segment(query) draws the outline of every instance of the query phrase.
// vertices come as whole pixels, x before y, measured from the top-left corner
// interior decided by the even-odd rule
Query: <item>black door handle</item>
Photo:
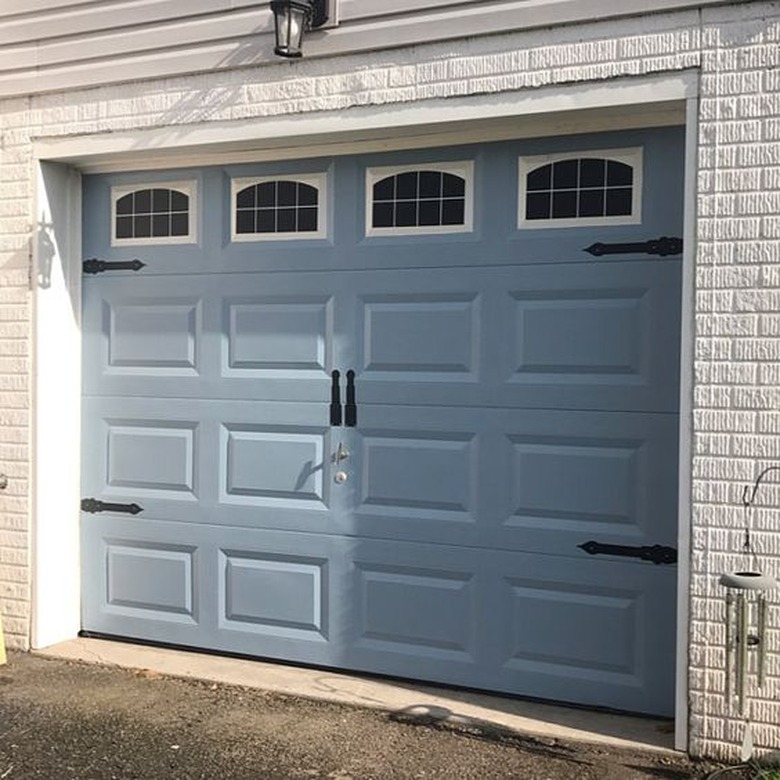
[[[331,389],[330,422],[330,426],[342,426],[342,410],[340,394],[340,371],[334,370],[331,375],[332,379]]]
[[[348,370],[346,375],[347,379],[345,412],[344,417],[344,424],[348,427],[355,427],[357,420],[357,410],[355,398],[355,372],[352,370]]]

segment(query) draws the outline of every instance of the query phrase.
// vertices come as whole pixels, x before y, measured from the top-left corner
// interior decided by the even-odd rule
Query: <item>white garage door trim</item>
[[[38,187],[34,214],[40,215],[33,247],[35,270],[35,393],[34,448],[33,619],[32,644],[38,649],[76,636],[80,628],[78,531],[81,373],[80,293],[81,221],[79,172],[65,163],[87,164],[90,170],[126,168],[128,135],[122,138],[86,137],[78,139],[37,141],[35,148]],[[538,125],[534,130],[551,135],[566,133],[566,126],[582,128],[573,117],[562,123],[562,111],[573,108],[585,109],[643,104],[651,88],[655,99],[685,101],[686,120],[685,249],[683,260],[682,365],[680,411],[680,519],[677,642],[676,747],[686,748],[688,724],[687,702],[689,561],[690,473],[691,431],[693,284],[696,147],[698,105],[696,80],[689,74],[675,74],[667,78],[637,80],[633,85],[578,86],[576,101],[569,90],[549,90],[539,95],[532,111],[526,101],[503,99],[499,115],[507,119],[521,111],[550,116],[545,131]],[[356,115],[354,123],[339,121],[346,134],[355,134],[386,126],[388,115],[382,107]],[[466,100],[446,112],[435,111],[437,122],[464,122],[483,112],[478,99]],[[411,106],[399,119],[413,132],[415,122],[434,119],[426,114],[426,106]],[[241,131],[255,130],[255,147],[274,146],[281,134],[263,132],[242,124]],[[156,151],[141,162],[151,168],[156,158],[171,167],[175,150],[161,150],[161,138]],[[227,150],[214,146],[206,156],[212,162],[222,162],[239,154],[229,143]],[[447,125],[439,125],[441,132],[423,136],[426,147],[448,143]],[[346,145],[333,138],[329,153],[344,153],[360,146],[353,137]],[[288,157],[319,153],[316,146],[290,149]],[[321,126],[316,118],[307,122],[315,138]],[[493,141],[496,135],[478,128],[476,134]],[[208,143],[206,136],[196,139],[194,132],[189,142]],[[100,160],[92,156],[99,138]],[[410,146],[423,143],[407,137]],[[271,149],[267,154],[277,156],[280,151]]]

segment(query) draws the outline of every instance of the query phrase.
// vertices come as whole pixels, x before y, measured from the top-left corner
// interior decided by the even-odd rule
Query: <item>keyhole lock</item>
[[[336,452],[334,456],[334,460],[337,464],[345,460],[349,457],[349,451],[344,447],[343,443],[339,442]]]
[[[348,479],[348,475],[346,471],[340,470],[335,473],[334,477],[334,481],[338,484],[342,484],[346,483]]]

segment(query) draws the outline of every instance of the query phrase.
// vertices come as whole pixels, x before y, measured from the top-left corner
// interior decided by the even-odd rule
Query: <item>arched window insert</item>
[[[301,177],[238,179],[233,180],[233,241],[287,238],[316,238],[325,236],[325,214],[324,210],[325,192],[325,175],[316,174]]]
[[[368,234],[393,234],[459,232],[470,230],[472,222],[472,164],[467,162],[450,164],[431,164],[414,168],[376,168],[367,170],[367,193],[366,216]]]
[[[119,186],[112,188],[112,214],[113,220],[112,243],[116,245],[146,243],[194,243],[193,207],[195,191],[194,181],[184,183]]]
[[[541,158],[520,158],[520,202],[519,225],[523,227],[638,223],[641,219],[641,150],[619,150],[613,153],[583,153],[550,160],[549,156]]]

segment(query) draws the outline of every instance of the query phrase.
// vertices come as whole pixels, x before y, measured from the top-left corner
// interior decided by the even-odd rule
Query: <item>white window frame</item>
[[[297,174],[280,174],[231,178],[231,242],[237,243],[263,241],[296,240],[304,241],[327,238],[327,206],[328,202],[327,181],[328,175],[326,171],[317,173]],[[315,187],[318,192],[317,215],[317,231],[295,231],[264,233],[237,233],[237,196],[239,192],[249,186],[276,181],[290,181]]]
[[[188,244],[197,244],[198,202],[198,184],[196,179],[189,180],[141,182],[129,184],[115,185],[111,187],[111,246],[167,245]],[[122,238],[116,238],[116,223],[117,217],[116,208],[118,200],[130,193],[146,189],[166,189],[180,192],[189,198],[188,225],[188,234],[181,236]]]
[[[642,146],[618,149],[577,150],[543,155],[523,156],[518,157],[518,197],[517,226],[519,230],[546,228],[561,228],[618,225],[642,224],[643,154]],[[616,216],[555,218],[531,220],[526,219],[526,179],[529,172],[544,165],[572,159],[595,158],[623,163],[632,167],[633,173],[631,214]]]
[[[397,166],[370,167],[366,169],[365,184],[365,233],[366,237],[379,236],[396,236],[434,234],[468,233],[473,231],[474,191],[474,162],[470,160],[462,161],[430,163],[426,162]],[[463,179],[465,183],[464,200],[464,223],[459,225],[435,225],[396,227],[372,227],[373,203],[373,187],[379,181],[389,176],[422,170],[450,173]]]

